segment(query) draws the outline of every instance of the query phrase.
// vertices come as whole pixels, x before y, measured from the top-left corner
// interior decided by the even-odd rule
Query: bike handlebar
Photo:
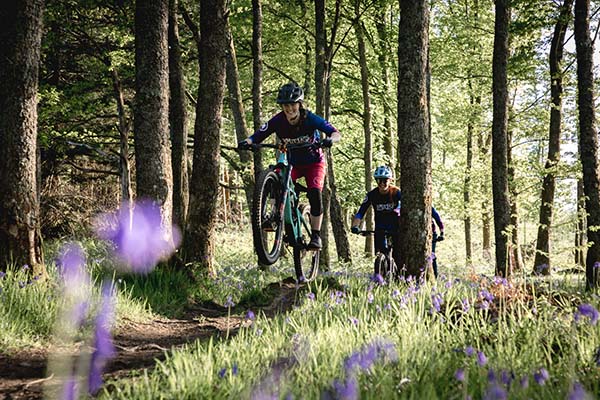
[[[383,229],[381,230],[362,230],[357,233],[359,235],[363,236],[367,236],[373,234],[374,234],[377,232],[381,232],[387,235],[390,234],[390,235],[396,233],[393,231],[391,231]],[[440,241],[444,241],[443,236],[438,236],[438,239],[437,237],[436,242]],[[442,237],[442,239],[439,238]]]
[[[242,150],[251,150],[265,148],[270,148],[274,149],[281,150],[285,149],[290,150],[313,147],[317,148],[321,148],[323,141],[319,141],[321,142],[313,143],[289,144],[279,143],[281,144],[259,143],[254,143],[248,144],[248,148],[242,148]]]

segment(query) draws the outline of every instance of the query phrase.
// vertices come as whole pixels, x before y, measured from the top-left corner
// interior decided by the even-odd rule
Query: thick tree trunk
[[[253,123],[254,132],[262,125],[262,99],[261,95],[262,89],[262,71],[263,65],[262,56],[262,11],[261,0],[252,0],[253,19],[252,40],[253,72],[252,95]],[[254,168],[255,180],[263,169],[262,154],[258,151],[254,151]]]
[[[508,0],[495,0],[495,27],[493,61],[493,115],[492,138],[492,183],[494,218],[496,266],[496,274],[503,277],[511,276],[511,268],[509,255],[510,237],[510,207],[508,185],[508,150],[507,131],[508,101],[507,78],[507,66],[509,46],[508,34],[508,27],[510,19],[510,9]]]
[[[248,138],[248,131],[245,118],[245,114],[242,96],[239,81],[239,75],[235,47],[229,24],[227,25],[228,47],[226,65],[226,82],[228,90],[228,97],[229,105],[233,115],[237,142]],[[250,153],[246,151],[239,151],[241,166],[240,172],[244,186],[245,195],[248,207],[248,212],[251,208],[254,188],[254,178],[253,169],[251,164],[252,160]]]
[[[168,23],[168,0],[148,0],[136,2],[135,23],[135,42],[136,88],[134,118],[134,128],[137,198],[150,199],[159,206],[161,213],[161,222],[167,238],[171,235],[173,200],[173,184],[168,121],[169,109]]]
[[[555,186],[555,174],[554,170],[560,159],[560,144],[562,109],[562,74],[561,67],[565,35],[571,15],[573,0],[565,0],[561,8],[560,14],[556,23],[552,40],[549,57],[549,65],[551,81],[551,101],[549,134],[548,157],[545,167],[546,173],[543,180],[537,237],[533,272],[549,275],[551,270],[550,251],[550,228],[552,223]]]
[[[429,105],[427,101],[427,58],[429,43],[428,31],[429,27],[429,15],[428,2],[424,0],[401,0],[400,4],[402,12],[399,27],[398,52],[398,86],[397,90],[398,102],[398,148],[401,155],[401,171],[402,207],[400,229],[400,240],[395,254],[399,268],[405,268],[408,276],[419,277],[424,270],[429,277],[433,275],[430,256],[431,252],[431,134],[429,127]]]
[[[200,73],[196,114],[192,180],[190,191],[190,202],[187,227],[184,239],[184,252],[186,260],[199,262],[203,271],[211,275],[215,274],[213,263],[214,249],[214,230],[216,222],[219,188],[220,152],[220,134],[226,70],[227,30],[226,0],[206,0],[201,3],[200,12]]]
[[[585,268],[585,255],[584,250],[586,247],[587,242],[586,233],[586,223],[585,200],[583,188],[583,180],[578,178],[577,183],[577,219],[575,235],[575,263],[579,266]]]
[[[181,62],[181,53],[179,37],[177,0],[169,0],[169,29],[168,33],[169,49],[169,79],[170,97],[169,118],[172,142],[173,195],[173,222],[184,230],[189,202],[189,175],[187,167],[188,154],[187,149],[187,116],[186,99],[184,79]]]
[[[39,207],[39,196],[37,184],[37,102],[38,76],[42,30],[43,0],[6,0],[0,8],[0,91],[0,188],[0,270],[4,270],[10,263],[18,266],[29,265],[33,274],[45,277],[46,273],[41,246]]]
[[[586,259],[586,288],[592,288],[597,286],[600,273],[600,209],[600,173],[598,161],[598,140],[595,122],[594,96],[593,59],[593,47],[589,30],[589,0],[575,0],[575,37],[577,57],[578,95],[579,125],[579,150],[583,173],[583,183],[585,198],[585,207],[587,215],[587,239],[589,244]]]
[[[129,157],[129,142],[130,120],[127,119],[125,111],[125,106],[123,93],[119,75],[117,70],[113,67],[111,72],[113,84],[114,95],[117,102],[117,108],[119,119],[120,147],[120,166],[121,192],[121,201],[131,203],[133,199],[133,195],[131,181],[131,177]]]
[[[362,119],[363,123],[364,143],[363,159],[364,163],[365,191],[368,192],[372,189],[373,184],[372,171],[372,158],[373,154],[372,145],[371,120],[372,119],[369,89],[369,73],[367,65],[366,53],[363,28],[360,18],[360,8],[361,1],[355,0],[354,8],[355,18],[353,23],[358,45],[358,52],[360,68],[363,108]],[[374,243],[372,235],[365,238],[365,252],[372,256],[374,253]],[[366,230],[373,230],[374,224],[371,210],[370,208],[365,217],[366,225]]]

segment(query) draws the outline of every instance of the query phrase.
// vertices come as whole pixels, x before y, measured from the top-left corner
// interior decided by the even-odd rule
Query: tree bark
[[[550,250],[550,231],[553,215],[553,205],[555,190],[555,174],[554,170],[560,159],[560,143],[562,112],[562,74],[561,67],[565,35],[571,16],[573,0],[565,0],[560,10],[560,14],[556,23],[551,44],[549,59],[549,64],[551,83],[551,101],[549,135],[548,158],[545,166],[546,172],[543,181],[541,195],[541,201],[533,272],[549,275],[551,271]]]
[[[600,174],[598,160],[598,139],[595,124],[593,62],[593,46],[589,30],[589,0],[575,0],[575,36],[577,59],[579,130],[579,151],[583,172],[583,183],[585,198],[585,207],[587,215],[587,239],[589,244],[586,259],[586,288],[593,288],[597,286],[600,272],[600,221]]]
[[[117,70],[113,66],[111,73],[115,98],[117,102],[117,108],[119,119],[120,147],[120,167],[121,189],[121,201],[131,203],[133,199],[133,195],[131,181],[131,171],[129,159],[129,142],[130,120],[128,121],[126,116],[124,98],[120,78]]]
[[[575,228],[576,229],[575,236],[575,263],[579,266],[585,268],[585,255],[584,250],[586,247],[587,242],[586,233],[586,223],[585,200],[583,188],[583,180],[578,178],[577,183],[577,222]]]
[[[178,15],[178,0],[169,0],[169,28],[168,32],[169,50],[169,79],[170,97],[169,118],[172,142],[173,195],[173,222],[184,230],[189,202],[189,179],[187,165],[188,154],[187,149],[187,115],[185,85],[181,62],[181,51],[179,38]]]
[[[466,266],[471,268],[473,259],[472,250],[471,225],[470,207],[471,205],[471,185],[472,175],[473,153],[473,133],[474,127],[473,118],[469,118],[467,125],[466,160],[466,165],[463,189],[463,215],[465,241]],[[475,103],[475,99],[472,93],[470,93],[470,104],[472,108]],[[468,82],[470,92],[472,90],[472,86],[470,78]]]
[[[187,227],[184,238],[184,256],[186,260],[199,262],[201,270],[211,275],[215,274],[213,263],[214,251],[214,230],[216,222],[219,188],[220,152],[220,134],[226,70],[226,52],[228,48],[227,35],[227,21],[226,0],[206,0],[201,3],[200,12],[200,73],[196,114],[192,180],[190,190],[190,202]]]
[[[253,122],[254,131],[258,130],[262,123],[262,99],[261,95],[262,89],[262,70],[263,66],[262,43],[262,11],[261,0],[252,0],[253,21],[252,38],[253,73],[252,96]],[[263,169],[263,163],[260,151],[254,151],[254,168],[255,180]]]
[[[6,0],[0,8],[0,97],[0,185],[3,189],[0,192],[0,270],[4,270],[9,265],[21,266],[28,263],[34,275],[46,276],[41,243],[40,227],[39,194],[37,184],[37,101],[38,77],[42,31],[44,0]]]
[[[233,37],[228,23],[227,27],[228,47],[226,65],[226,82],[228,90],[228,97],[229,105],[233,115],[237,142],[248,138],[248,131],[245,118],[245,114],[242,96],[239,81],[239,76],[236,53]],[[245,195],[249,211],[251,207],[254,188],[254,178],[253,169],[251,164],[252,160],[250,153],[246,151],[240,151],[239,155],[242,166],[240,172],[244,186]]]
[[[507,131],[508,101],[507,78],[507,65],[509,52],[508,27],[510,20],[510,13],[509,0],[495,0],[495,27],[493,61],[493,115],[492,138],[492,182],[496,263],[496,274],[503,277],[511,276],[511,268],[508,248],[510,244],[510,207],[508,185],[508,150]]]
[[[366,52],[364,38],[364,33],[360,18],[360,0],[355,0],[354,9],[354,19],[353,24],[357,39],[362,93],[363,107],[362,117],[364,138],[364,148],[363,153],[365,186],[365,191],[368,192],[372,189],[373,184],[372,173],[372,158],[373,154],[372,145],[371,122],[372,116],[369,89],[369,73],[367,65]],[[373,236],[365,236],[365,252],[369,255],[374,256],[374,243]],[[374,230],[373,214],[370,209],[365,216],[366,230]]]
[[[401,161],[402,209],[400,224],[400,239],[396,248],[400,251],[394,252],[399,268],[405,268],[409,276],[418,277],[424,272],[429,276],[433,275],[430,256],[432,239],[431,224],[431,133],[429,127],[429,105],[427,101],[427,58],[429,43],[429,15],[428,2],[424,0],[400,0],[400,6],[402,11],[399,25],[398,48],[398,85],[397,89],[398,103],[398,145]]]
[[[512,131],[507,129],[507,174],[509,185],[510,218],[511,234],[511,244],[509,256],[510,260],[510,263],[515,271],[520,271],[524,268],[524,264],[520,245],[519,228],[518,190],[516,186],[514,165],[512,159]]]
[[[149,0],[136,2],[135,21],[135,42],[136,88],[134,118],[134,128],[137,198],[151,199],[160,208],[162,225],[167,239],[171,237],[173,203],[173,183],[168,121],[169,105],[168,27],[168,0]]]

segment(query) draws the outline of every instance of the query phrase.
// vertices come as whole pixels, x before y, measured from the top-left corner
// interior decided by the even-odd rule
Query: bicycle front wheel
[[[271,265],[279,259],[282,247],[283,225],[283,217],[280,212],[282,197],[282,186],[280,178],[274,171],[268,169],[261,172],[256,183],[253,200],[252,215],[252,220],[253,240],[255,249],[259,262],[263,265]]]

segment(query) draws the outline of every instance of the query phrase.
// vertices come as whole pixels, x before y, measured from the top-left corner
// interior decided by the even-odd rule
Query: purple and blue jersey
[[[306,114],[299,124],[293,125],[289,123],[283,112],[278,113],[265,123],[250,137],[253,143],[259,143],[275,132],[279,139],[286,144],[293,144],[316,143],[320,142],[320,136],[319,131],[325,133],[328,137],[337,130],[336,128],[323,118],[307,110]],[[309,147],[291,150],[289,156],[289,161],[291,165],[306,165],[325,161],[322,149],[309,146]]]

